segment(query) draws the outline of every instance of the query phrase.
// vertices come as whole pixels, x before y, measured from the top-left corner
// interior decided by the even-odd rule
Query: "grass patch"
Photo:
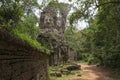
[[[81,71],[79,70],[76,71],[72,71],[69,75],[62,75],[62,77],[60,77],[50,76],[50,80],[67,80],[73,78],[81,78],[77,76],[78,72],[80,75]]]
[[[65,67],[69,65],[66,64],[64,65],[61,66],[61,65],[53,67],[50,66],[48,70],[50,71],[48,71],[49,73],[50,80],[68,80],[72,78],[72,79],[75,78],[79,79],[80,80],[81,80],[80,77],[81,79],[81,76],[77,76],[78,74],[83,75],[89,75],[81,70],[74,70],[69,72],[71,73],[67,74],[62,73],[62,77],[51,76],[50,73],[53,73],[60,70],[61,69],[65,69]]]
[[[88,64],[88,62],[81,60],[80,63],[83,64]]]
[[[120,69],[117,69],[112,72],[112,77],[116,79],[114,80],[120,80]]]
[[[41,44],[36,40],[31,38],[29,35],[21,33],[17,30],[15,30],[14,29],[13,34],[22,40],[27,43],[31,46],[41,51],[42,52],[49,54],[50,54],[50,50],[43,46],[41,46]]]

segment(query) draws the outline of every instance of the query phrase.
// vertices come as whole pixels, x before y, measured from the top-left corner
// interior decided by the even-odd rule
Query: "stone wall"
[[[5,32],[1,32],[0,30],[0,38],[1,36],[0,41],[0,80],[48,80],[47,67],[47,61],[46,59],[47,55],[38,51],[35,49],[34,49],[28,45],[27,45],[20,40],[11,36],[10,34],[6,34]]]

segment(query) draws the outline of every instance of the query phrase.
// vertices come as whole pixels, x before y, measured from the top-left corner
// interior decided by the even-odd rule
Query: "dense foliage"
[[[89,57],[90,59],[86,60],[89,61],[91,63],[99,63],[101,65],[108,66],[112,68],[119,68],[120,66],[120,4],[119,0],[95,0],[95,2],[92,0],[84,0],[83,3],[86,7],[82,8],[82,10],[80,9],[79,9],[78,13],[77,11],[71,15],[70,20],[70,21],[72,24],[74,20],[77,20],[81,18],[83,19],[83,18],[87,20],[89,23],[89,27],[85,29],[80,31],[79,34],[83,36],[82,37],[78,39],[80,40],[82,44],[79,44],[80,50],[80,55],[83,55],[84,59],[85,58]],[[92,12],[90,12],[89,12],[91,5],[94,6]],[[97,10],[96,14],[92,15],[92,13],[93,12],[96,10],[97,8]],[[77,1],[77,3],[81,2],[82,1]],[[79,11],[83,11],[82,14]],[[82,17],[81,15],[83,14],[84,12],[84,14]],[[87,13],[89,14],[86,14]],[[86,17],[87,16],[89,17]]]
[[[119,68],[120,66],[120,1],[118,0],[75,0],[77,1],[73,3],[76,4],[71,6],[76,7],[76,12],[73,13],[69,18],[71,26],[67,28],[65,35],[67,42],[76,52],[78,55],[78,59],[85,59],[85,60],[90,62],[91,63],[97,63],[103,65],[108,66],[112,68]],[[10,32],[17,36],[23,40],[27,42],[34,47],[38,47],[36,48],[39,49],[41,45],[36,41],[36,38],[38,34],[38,28],[36,25],[38,22],[38,20],[34,13],[37,8],[38,10],[40,6],[38,5],[37,0],[1,0],[0,3],[0,30],[5,30]],[[84,20],[88,22],[89,23],[89,27],[83,30],[79,31],[71,24],[78,20]],[[52,2],[48,5],[52,5],[55,6],[56,10],[58,8],[64,13],[68,14],[67,5],[62,3],[58,4],[57,2]],[[45,3],[49,0],[43,0],[42,5],[43,6],[47,5]],[[89,58],[89,59],[86,58],[90,57]],[[56,0],[52,0],[54,1]],[[73,0],[69,0],[71,1]],[[77,4],[77,8],[76,6]]]
[[[4,30],[9,32],[21,39],[32,46],[33,47],[37,48],[37,49],[42,51],[43,52],[49,53],[49,50],[45,47],[41,46],[41,44],[37,42],[36,37],[37,39],[39,29],[37,25],[36,25],[38,22],[38,20],[35,14],[35,10],[39,8],[39,6],[37,2],[37,0],[32,1],[34,0],[1,0],[0,3],[0,30]]]

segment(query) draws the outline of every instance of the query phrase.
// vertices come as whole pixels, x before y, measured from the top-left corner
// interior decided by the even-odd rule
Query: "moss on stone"
[[[29,36],[25,34],[21,33],[17,30],[14,30],[13,32],[14,36],[18,37],[19,38],[23,41],[28,44],[32,47],[37,49],[44,53],[49,54],[50,54],[50,50],[45,47],[46,46],[41,46],[41,45],[37,40],[33,39]]]

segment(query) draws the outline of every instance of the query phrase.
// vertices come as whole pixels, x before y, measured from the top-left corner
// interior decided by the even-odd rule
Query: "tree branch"
[[[95,5],[98,7],[109,4],[120,4],[120,1],[112,1],[110,2],[106,2],[98,5],[98,4]]]

